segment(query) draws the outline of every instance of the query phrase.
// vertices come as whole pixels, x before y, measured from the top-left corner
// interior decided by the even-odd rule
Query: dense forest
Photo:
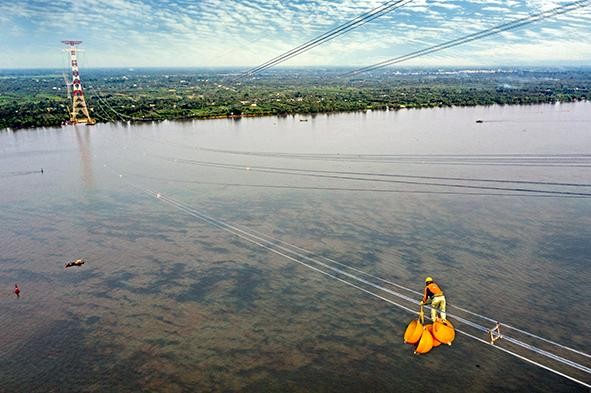
[[[200,119],[233,116],[288,115],[286,114],[431,107],[503,104],[527,104],[561,102],[589,99],[591,87],[591,69],[501,69],[458,70],[450,69],[428,70],[395,69],[349,78],[338,77],[345,70],[333,69],[283,69],[268,71],[262,76],[239,78],[236,70],[164,69],[94,69],[82,70],[82,80],[91,114],[100,122],[123,121],[155,121],[169,119]],[[68,101],[62,70],[0,70],[0,128],[22,128],[59,125],[68,119]]]

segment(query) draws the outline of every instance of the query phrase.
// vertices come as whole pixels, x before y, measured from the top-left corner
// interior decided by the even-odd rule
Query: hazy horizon
[[[379,70],[377,73],[386,72],[402,72],[425,71],[433,72],[440,71],[494,71],[511,72],[512,70],[521,71],[551,72],[563,70],[586,71],[591,69],[591,61],[589,64],[575,65],[488,65],[472,66],[468,65],[446,66],[432,66],[426,65],[390,67]],[[132,72],[142,70],[201,70],[205,71],[222,70],[243,70],[249,67],[249,65],[237,66],[115,66],[93,67],[84,67],[81,71],[106,70],[122,70]],[[324,65],[312,65],[282,66],[280,65],[264,72],[268,73],[295,70],[307,70],[311,71],[332,70],[345,70],[354,68],[354,66]],[[47,71],[57,71],[62,72],[65,67],[42,67],[20,68],[4,68],[0,67],[0,71],[17,71],[21,72],[42,70]]]

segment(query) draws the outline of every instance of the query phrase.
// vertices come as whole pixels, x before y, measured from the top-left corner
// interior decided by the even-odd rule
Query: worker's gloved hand
[[[426,304],[422,301],[420,301],[419,305],[423,305]]]

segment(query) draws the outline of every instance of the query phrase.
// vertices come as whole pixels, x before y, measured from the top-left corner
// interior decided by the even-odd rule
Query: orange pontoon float
[[[418,316],[419,317],[409,323],[404,334],[404,342],[410,344],[416,345],[414,353],[417,354],[424,354],[429,352],[434,347],[439,347],[442,343],[450,345],[455,337],[455,330],[452,324],[446,320],[438,320],[430,324],[424,325],[424,314],[423,305],[420,305]]]

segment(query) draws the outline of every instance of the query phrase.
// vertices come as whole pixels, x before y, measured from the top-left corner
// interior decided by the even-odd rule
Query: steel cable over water
[[[273,241],[281,243],[298,250],[321,258],[335,264],[372,278],[407,291],[416,295],[422,296],[423,293],[404,286],[399,284],[364,271],[327,257],[315,254],[314,252],[310,251],[296,245],[294,245],[251,228],[249,228],[250,231]],[[500,322],[500,325],[506,328],[514,330],[521,333],[540,340],[558,347],[586,357],[591,358],[591,355],[575,349],[565,346],[561,344],[545,338],[506,324]],[[456,309],[488,321],[496,324],[499,321],[471,311],[456,305],[450,304],[448,307]]]
[[[450,160],[437,160],[420,158],[418,159],[398,159],[380,160],[364,159],[358,160],[340,159],[336,158],[332,159],[300,158],[295,158],[310,161],[354,162],[358,163],[395,164],[414,165],[454,166],[484,166],[517,167],[534,167],[569,168],[591,168],[591,161],[587,160],[554,162],[512,161],[497,161],[489,160],[485,161],[465,160],[456,159],[452,161]]]
[[[298,186],[243,183],[217,182],[213,181],[187,180],[161,177],[137,174],[138,173],[123,172],[126,176],[151,180],[155,180],[173,183],[193,184],[204,185],[214,185],[226,187],[264,188],[271,189],[310,190],[317,191],[343,191],[347,192],[378,193],[415,194],[434,195],[473,196],[517,197],[524,198],[554,198],[583,199],[591,197],[563,195],[529,194],[481,192],[444,191],[426,190],[393,189],[334,187]]]
[[[394,193],[434,194],[453,195],[494,196],[519,197],[551,197],[574,198],[590,198],[590,194],[548,190],[530,190],[515,188],[507,188],[476,186],[458,184],[418,182],[375,179],[376,182],[384,182],[421,185],[432,185],[442,187],[448,186],[452,187],[500,190],[513,192],[511,193],[502,193],[498,192],[484,193],[420,190],[380,189],[331,187],[255,184],[218,182],[164,178],[132,173],[126,173],[134,177],[180,183],[261,188],[292,189],[303,190],[319,190],[365,192]],[[269,173],[284,173],[278,171],[283,170],[296,173],[285,173],[295,175],[307,173],[301,176],[326,177],[348,180],[375,181],[372,179],[314,175],[312,174],[358,175],[378,177],[413,179],[425,179],[472,182],[519,184],[523,184],[564,187],[591,187],[591,184],[583,183],[577,183],[498,179],[469,178],[459,177],[426,176],[390,173],[362,172],[291,168],[285,167],[251,166],[240,164],[228,164],[217,162],[192,160],[142,153],[160,159],[172,162],[250,171],[250,170]],[[192,149],[194,148],[174,143],[168,143],[142,136],[141,139],[162,144]]]
[[[343,154],[313,153],[258,152],[254,151],[241,151],[218,149],[196,146],[192,146],[141,136],[137,137],[143,139],[160,144],[196,151],[205,151],[226,154],[296,159],[301,160],[388,164],[393,163],[412,165],[427,165],[486,166],[563,167],[567,168],[576,167],[591,167],[591,155],[587,154],[470,154],[463,155],[447,154],[375,154]],[[406,177],[404,176],[393,175],[393,177]],[[495,178],[489,181],[497,182]],[[584,184],[575,186],[588,186]],[[520,182],[506,181],[513,183]]]
[[[526,331],[504,323],[499,324],[508,329],[514,330],[518,332],[539,340],[585,357],[591,358],[591,355]],[[393,282],[371,274],[324,256],[318,256],[323,259],[364,275],[378,280],[385,283],[405,290],[417,295],[422,295],[422,293]],[[250,228],[251,232],[256,233],[262,236],[309,254],[315,254],[310,251],[286,242]],[[500,323],[496,320],[471,311],[456,305],[451,304],[448,306],[493,323]],[[165,178],[158,178],[147,176],[131,174],[126,175],[141,177],[149,179],[166,180]],[[227,185],[226,183],[206,182],[197,182],[200,184],[216,184]],[[456,195],[461,193],[449,192],[440,192],[434,191],[433,193],[438,193],[452,194]],[[574,154],[552,154],[552,156],[569,156]],[[485,194],[488,195],[496,195],[519,196],[514,194]],[[385,190],[383,191],[403,192],[407,190]],[[480,330],[485,331],[486,327],[480,326],[476,327]],[[484,195],[482,194],[466,193],[461,195]],[[418,192],[431,193],[428,191],[407,191],[410,192]],[[464,319],[465,323],[472,325],[473,323]],[[523,195],[532,197],[545,195]],[[238,184],[240,185],[249,186],[245,184]],[[260,185],[264,187],[269,187],[267,186]]]
[[[241,237],[256,244],[261,245],[261,242],[269,242],[269,241],[257,236],[251,234],[232,225],[228,224],[204,214],[196,211],[190,207],[183,204],[173,199],[162,195],[152,190],[144,190],[144,191],[196,217],[206,221],[228,232]],[[287,251],[299,257],[331,270],[338,274],[344,275],[359,282],[370,286],[407,301],[415,303],[414,299],[396,292],[380,286],[366,280],[345,272],[341,270],[330,266],[306,256],[283,247],[278,247],[272,243],[263,247],[275,252],[277,247],[281,250],[280,255],[284,256]],[[566,365],[580,370],[591,375],[591,369],[577,363],[548,352],[509,337],[507,341]],[[483,326],[448,312],[448,315],[465,324],[488,334],[489,329]],[[310,267],[308,264],[302,263],[304,265]],[[345,280],[338,280],[345,282],[350,283]]]
[[[419,155],[397,154],[341,154],[307,153],[264,152],[248,151],[242,151],[218,149],[204,147],[165,143],[182,148],[226,154],[263,157],[294,159],[316,161],[357,162],[394,163],[405,162],[412,163],[416,161],[422,162],[429,161],[434,163],[447,162],[450,160],[454,160],[459,163],[480,163],[487,164],[491,163],[506,164],[587,164],[591,163],[591,155],[583,154],[555,155],[546,155],[542,154],[536,155],[523,154],[507,155],[484,154],[480,155],[452,155],[430,154]],[[149,138],[143,138],[157,142],[162,142]]]
[[[149,141],[190,150],[197,150],[228,154],[254,156],[289,158],[333,158],[338,159],[371,158],[390,158],[413,159],[471,159],[518,159],[522,160],[537,159],[543,160],[554,159],[580,159],[591,160],[591,154],[585,153],[499,153],[450,154],[438,153],[421,154],[399,153],[311,153],[276,151],[258,151],[221,149],[195,145],[190,145],[178,143],[160,138],[159,139],[143,136],[138,137]]]
[[[498,183],[537,185],[552,186],[579,187],[591,187],[591,183],[556,182],[544,181],[518,180],[500,179],[456,177],[415,175],[392,173],[360,172],[354,171],[339,171],[317,170],[306,169],[307,172],[338,174],[401,178],[456,181],[471,182]],[[226,154],[249,155],[267,157],[292,158],[298,158],[303,155],[297,153],[293,156],[288,153],[282,153],[276,156],[258,152],[245,152],[229,150],[212,149],[208,148],[193,146],[195,147],[172,143],[164,142],[143,136],[139,138],[163,144],[191,149],[207,151]],[[563,158],[572,159],[573,157],[582,158],[591,164],[591,155],[584,154],[578,155],[555,155],[543,156],[539,155],[535,157],[543,157],[544,160]],[[439,155],[428,155],[422,156],[418,155],[415,159],[423,160],[427,158],[438,156]],[[287,168],[280,168],[295,171],[301,171],[301,169]],[[491,157],[497,157],[497,155],[485,155]],[[464,156],[455,156],[459,158]],[[408,156],[413,158],[416,156]]]
[[[290,59],[313,48],[340,36],[369,22],[382,16],[387,14],[412,2],[414,0],[390,0],[360,15],[355,18],[336,27],[280,55],[246,71],[239,75],[235,80],[258,73]]]
[[[343,275],[356,281],[410,302],[417,303],[414,299],[402,294],[380,286],[367,280],[326,264],[285,247],[279,246],[268,240],[199,212],[193,208],[155,191],[140,187],[126,180],[127,184],[147,195],[153,196],[162,201],[203,221],[219,228],[227,232],[300,264],[320,273],[388,302],[414,314],[417,312],[409,308],[352,283],[340,277],[335,274]],[[585,366],[509,337],[507,341],[538,354],[591,375],[591,369]],[[591,389],[591,384],[587,383],[540,363],[497,345],[492,346],[516,357],[587,387]],[[467,325],[484,332],[489,332],[487,328],[458,316],[450,314],[449,315]],[[294,255],[307,260],[326,269],[333,270],[335,275],[297,259]],[[485,340],[472,335],[460,329],[455,330],[460,333],[484,343],[490,344]],[[124,176],[120,174],[120,179]]]
[[[500,325],[506,328],[511,329],[553,345],[557,346],[561,348],[586,357],[591,357],[591,355],[585,353],[533,334],[507,324],[501,323]],[[420,295],[420,293],[392,282],[364,272],[326,257],[322,257],[322,258],[345,267],[379,280],[383,282],[387,283]],[[468,310],[458,306],[450,305],[451,307],[491,322],[496,323],[495,320]],[[508,195],[515,196],[515,194],[486,194],[489,195]],[[404,190],[384,190],[383,191],[401,192]],[[152,178],[148,176],[132,175],[133,176]],[[208,184],[219,184],[214,182],[204,182]],[[293,245],[287,244],[293,247],[300,249],[299,247]],[[302,249],[300,250],[310,253],[312,252]],[[274,241],[283,242],[278,239],[274,239]],[[168,180],[166,179],[158,178],[157,180]],[[544,196],[542,195],[528,195],[531,196]],[[587,186],[582,184],[581,185],[577,184],[577,186]],[[270,186],[259,185],[262,187],[268,187]],[[240,184],[238,185],[249,186],[245,184]],[[218,183],[222,185],[227,185],[224,183]],[[422,192],[420,191],[409,191],[412,192]],[[468,195],[472,195],[474,193],[468,193]],[[322,172],[331,172],[329,171],[319,171]],[[327,188],[331,190],[336,188]],[[257,232],[254,229],[250,231]],[[260,234],[264,236],[266,234]]]
[[[518,161],[508,162],[478,161],[461,160],[447,161],[418,159],[416,160],[353,160],[331,159],[322,160],[322,161],[345,162],[365,163],[388,164],[420,165],[447,166],[472,166],[513,167],[526,167],[549,168],[591,168],[591,162],[587,161],[581,162],[556,162],[552,163],[534,162],[516,162]],[[317,161],[319,159],[305,159],[308,160],[313,160]]]
[[[562,167],[566,168],[579,167],[587,168],[591,167],[591,160],[566,161],[550,162],[520,161],[514,160],[510,161],[476,160],[468,160],[454,159],[453,161],[445,160],[418,158],[416,159],[407,159],[403,160],[399,159],[391,160],[345,160],[339,159],[321,160],[324,161],[345,162],[368,163],[398,164],[415,165],[436,165],[440,166],[447,165],[470,166],[504,166],[527,167]],[[318,159],[312,159],[316,161]]]
[[[464,44],[504,32],[512,30],[555,16],[564,14],[591,5],[591,0],[581,0],[565,4],[561,6],[545,11],[498,25],[493,27],[452,40],[426,48],[412,52],[408,54],[387,60],[368,66],[356,69],[341,75],[341,77],[349,77],[357,74],[374,70],[396,64],[432,53]]]
[[[330,262],[352,270],[364,275],[408,291],[417,295],[421,295],[423,294],[393,282],[371,274],[329,258],[328,257],[314,255]],[[591,355],[585,353],[544,338],[503,323],[499,324],[506,328],[514,330],[553,345],[580,355],[591,358]],[[314,253],[299,247],[250,228],[250,231],[259,235],[280,243],[288,245],[288,246],[313,255]],[[455,305],[451,305],[448,307],[457,309],[461,311],[478,317],[493,323],[497,323],[497,321],[493,319],[471,311]],[[204,182],[206,184],[216,184],[227,185],[224,183],[208,182]],[[139,177],[144,177],[132,174],[126,174],[126,176]],[[490,195],[514,195],[512,194],[487,194]],[[165,178],[155,178],[159,180],[167,181]],[[144,176],[149,179],[154,179],[154,177]],[[203,182],[196,182],[202,184]]]
[[[186,164],[209,167],[213,167],[243,171],[243,170],[256,172],[280,174],[333,179],[359,181],[388,183],[414,185],[444,187],[468,189],[503,191],[511,191],[525,193],[531,193],[587,197],[591,197],[591,193],[587,192],[561,191],[521,188],[515,188],[491,186],[478,186],[465,184],[430,182],[423,182],[407,180],[397,180],[337,175],[330,175],[322,172],[331,172],[328,171],[297,169],[278,167],[256,166],[247,166],[235,164],[228,164],[216,162],[171,158],[162,156],[150,154],[152,156],[164,160],[172,162]]]
[[[299,257],[354,280],[410,302],[415,303],[414,299],[402,294],[383,287],[337,268],[328,265],[317,260],[285,247],[279,246],[259,236],[254,235],[233,225],[224,222],[202,213],[196,211],[192,208],[181,203],[171,198],[158,194],[151,190],[147,190],[159,198],[163,198],[167,202],[185,210],[189,210],[198,215],[205,218],[210,221],[215,222],[229,229],[250,237],[259,242],[269,242],[271,246],[279,249],[283,252],[289,252]],[[512,338],[505,337],[509,342],[552,359],[585,372],[591,375],[591,369],[577,363],[540,349]],[[488,328],[453,314],[447,313],[457,320],[484,332],[489,332]]]

